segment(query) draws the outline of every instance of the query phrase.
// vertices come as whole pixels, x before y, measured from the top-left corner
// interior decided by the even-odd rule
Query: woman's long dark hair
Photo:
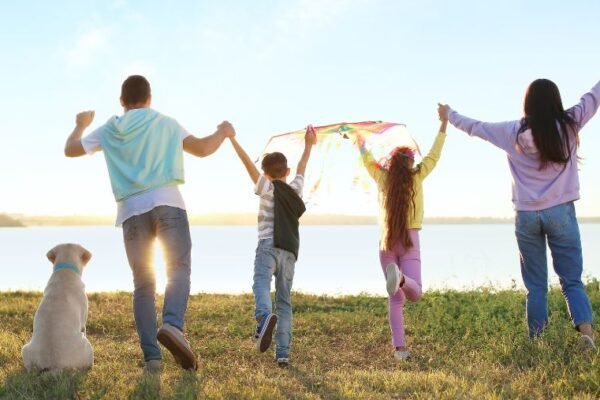
[[[519,134],[531,128],[533,138],[540,155],[540,170],[545,169],[550,163],[567,164],[571,159],[571,151],[573,146],[578,146],[579,142],[576,123],[573,117],[564,110],[559,90],[555,83],[547,79],[537,79],[530,84],[527,90],[524,101],[524,115]],[[575,139],[573,144],[570,137],[569,128],[575,133]]]
[[[415,193],[414,188],[413,151],[407,147],[402,147],[395,150],[388,164],[388,171],[384,188],[384,207],[386,214],[386,234],[383,244],[383,249],[389,251],[400,241],[406,249],[413,246],[408,232],[409,212],[414,212],[414,201]]]

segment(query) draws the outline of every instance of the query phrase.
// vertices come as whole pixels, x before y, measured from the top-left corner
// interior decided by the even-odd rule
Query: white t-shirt
[[[255,192],[260,198],[258,217],[258,233],[259,239],[273,238],[274,224],[274,184],[262,174],[256,182]],[[302,197],[304,182],[304,177],[301,175],[297,175],[289,184],[298,195]]]
[[[185,210],[185,203],[177,185],[171,185],[149,190],[129,197],[121,201],[117,202],[117,209],[116,226],[120,226],[124,221],[133,216],[143,214],[159,206],[169,206],[179,208]],[[85,152],[90,155],[102,150],[100,138],[102,130],[98,128],[81,139],[81,143]],[[180,131],[182,141],[191,134],[183,128]]]

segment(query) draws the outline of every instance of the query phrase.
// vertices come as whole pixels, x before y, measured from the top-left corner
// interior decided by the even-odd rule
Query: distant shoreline
[[[60,216],[37,216],[0,214],[0,227],[47,226],[88,226],[101,225],[114,226],[114,216],[84,216],[80,215]],[[308,214],[301,218],[301,225],[377,225],[377,216],[366,216],[323,214]],[[220,225],[256,225],[256,213],[239,213],[235,214],[217,213],[209,215],[190,215],[190,225],[205,225],[209,226]],[[455,225],[460,224],[467,225],[490,224],[514,224],[514,217],[503,218],[495,217],[430,217],[424,219],[424,224],[429,225],[435,224],[440,225]],[[600,217],[578,217],[579,223],[600,223]]]

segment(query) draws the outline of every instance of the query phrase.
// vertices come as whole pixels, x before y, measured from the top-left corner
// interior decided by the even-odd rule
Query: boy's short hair
[[[132,106],[142,104],[147,101],[151,94],[150,84],[144,76],[138,75],[131,75],[123,83],[121,89],[121,98],[125,106]]]
[[[285,155],[279,152],[273,152],[265,155],[262,160],[261,167],[264,173],[268,174],[271,178],[278,179],[284,177],[286,174],[288,169],[287,162]]]

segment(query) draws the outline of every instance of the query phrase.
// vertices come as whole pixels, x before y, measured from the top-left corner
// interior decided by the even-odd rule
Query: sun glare
[[[163,248],[160,241],[156,240],[154,244],[154,251],[153,260],[155,272],[156,280],[156,289],[157,293],[164,293],[165,288],[166,284],[166,267],[164,253]]]

